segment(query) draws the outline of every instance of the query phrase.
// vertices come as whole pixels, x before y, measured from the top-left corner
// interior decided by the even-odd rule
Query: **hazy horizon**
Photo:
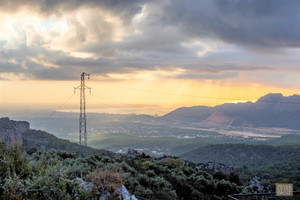
[[[180,1],[176,0],[148,1],[64,1],[2,1],[0,8],[0,16],[3,22],[0,26],[0,105],[2,109],[9,107],[16,109],[36,109],[73,110],[79,106],[79,93],[74,94],[73,88],[80,84],[80,76],[83,71],[91,75],[85,84],[92,87],[92,94],[87,93],[87,108],[113,112],[155,114],[161,115],[177,108],[199,105],[212,106],[234,102],[254,101],[269,93],[281,93],[285,95],[300,94],[300,72],[299,68],[300,54],[300,22],[298,18],[300,2],[289,0],[284,3],[277,1],[224,1],[196,0]]]
[[[264,96],[262,96],[257,99],[253,100],[240,100],[216,98],[216,100],[224,100],[225,102],[219,104],[213,105],[190,105],[188,106],[184,105],[176,107],[160,107],[157,105],[141,105],[127,104],[127,107],[122,107],[125,105],[115,105],[111,107],[106,107],[105,105],[102,107],[94,107],[98,105],[89,106],[87,101],[86,112],[91,114],[95,113],[112,114],[131,114],[142,115],[161,116],[166,114],[179,108],[186,107],[201,106],[205,106],[212,107],[222,105],[228,103],[234,103],[232,104],[252,102],[254,103],[260,98]],[[29,115],[32,114],[44,114],[57,112],[76,113],[80,114],[79,103],[76,105],[73,104],[71,105],[68,104],[71,99],[70,98],[61,105],[54,105],[48,106],[44,104],[40,104],[16,105],[11,104],[1,108],[1,113],[2,117]],[[298,94],[294,94],[292,95],[282,95],[285,97],[293,96]],[[215,99],[212,97],[201,97],[208,99]],[[79,98],[72,95],[71,98]],[[89,99],[86,100],[89,101]]]

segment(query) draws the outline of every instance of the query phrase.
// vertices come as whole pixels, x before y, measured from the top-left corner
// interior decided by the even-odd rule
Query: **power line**
[[[47,120],[53,117],[57,111],[58,110],[59,110],[72,99],[73,95],[74,97],[75,95],[73,92],[72,95],[65,100],[64,103],[63,103],[55,109],[54,108],[54,112],[53,110],[47,117],[46,115],[44,120]]]
[[[73,93],[64,103],[59,106],[56,110],[60,110],[64,105],[68,103],[75,94]]]
[[[113,84],[108,85],[106,84],[107,86],[111,86],[124,89],[132,90],[146,93],[150,93],[166,95],[175,96],[188,97],[201,98],[208,99],[225,100],[233,100],[231,101],[235,100],[238,101],[238,100],[242,101],[246,101],[244,100],[228,98],[215,97],[211,97],[196,95],[183,94],[179,94],[164,92],[159,92],[150,90],[146,90],[134,88],[126,87]]]
[[[112,98],[108,98],[105,96],[92,94],[92,96],[94,96],[104,99],[115,102],[130,106],[133,106],[133,104],[122,102],[124,101],[120,101]],[[94,101],[102,104],[103,103],[95,100]],[[111,104],[105,104],[108,105],[113,105]]]
[[[246,101],[251,102],[253,101],[240,99],[232,98],[214,97],[202,96],[198,95],[180,94],[165,92],[159,92],[150,90],[146,90],[134,88],[127,87],[121,86],[114,84],[108,84],[110,85],[105,84],[108,86],[112,86],[118,88],[126,89],[128,90],[132,90],[145,93],[150,93],[166,95],[173,96],[189,97],[198,98],[208,99],[217,100],[221,100],[238,101]],[[279,102],[267,101],[260,100],[259,102],[264,103],[274,103],[291,104],[300,104],[300,102],[296,102],[280,101]]]

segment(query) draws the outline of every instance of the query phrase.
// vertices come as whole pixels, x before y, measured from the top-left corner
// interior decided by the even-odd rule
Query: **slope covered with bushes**
[[[278,146],[266,145],[259,145],[237,144],[212,144],[210,145],[204,146],[185,153],[179,156],[185,159],[190,160],[194,162],[206,162],[213,161],[226,164],[227,165],[237,167],[247,166],[248,168],[255,167],[264,167],[280,162],[286,161],[293,158],[299,157],[300,153],[300,145],[282,145]]]
[[[290,146],[286,148],[263,145],[264,146],[236,144],[223,144],[206,146],[201,149],[206,152],[199,155],[206,155],[209,159],[219,163],[225,162],[228,157],[219,155],[217,151],[222,152],[231,157],[236,155],[236,159],[247,157],[245,165],[235,170],[235,173],[225,174],[202,168],[196,168],[202,164],[186,165],[189,163],[178,158],[168,157],[155,158],[141,153],[134,155],[117,154],[107,151],[88,148],[88,156],[83,158],[78,157],[78,145],[67,140],[60,139],[46,132],[34,130],[30,130],[23,134],[23,143],[22,147],[14,146],[6,147],[4,143],[0,143],[0,199],[117,199],[118,195],[115,192],[122,184],[139,199],[193,199],[216,200],[227,199],[227,194],[255,192],[256,188],[249,188],[249,181],[255,176],[259,176],[265,188],[270,188],[274,191],[274,182],[290,182],[294,184],[295,189],[299,189],[298,171],[299,167],[299,150],[297,146]],[[251,153],[255,155],[276,155],[278,159],[273,161],[270,166],[255,170],[250,168],[257,160],[250,159],[249,155],[244,153]],[[289,159],[288,165],[283,158],[295,155],[295,159]]]
[[[78,152],[80,146],[76,143],[70,142],[69,140],[58,138],[55,136],[44,131],[43,131],[31,129],[30,130],[22,134],[23,143],[22,148],[25,151],[34,151],[38,149],[53,150],[58,150],[70,152]],[[87,150],[88,155],[102,154],[109,155],[114,155],[114,153],[113,152],[100,149],[96,149],[88,147]]]
[[[1,187],[0,194],[1,199],[73,199],[77,197],[80,199],[98,199],[107,191],[111,193],[123,183],[129,191],[139,197],[151,199],[225,199],[227,194],[238,193],[248,188],[243,186],[239,186],[240,182],[216,177],[211,173],[196,170],[183,166],[183,162],[178,159],[167,157],[159,159],[143,155],[130,157],[123,155],[109,155],[101,154],[80,158],[74,153],[59,151],[51,151],[39,150],[35,152],[30,151],[31,155],[21,151],[19,147],[13,147],[6,148],[1,142],[0,163],[1,161],[0,176],[0,183]],[[89,183],[93,183],[91,190],[85,190],[79,186],[78,177]],[[106,176],[115,177],[115,179],[105,179]],[[114,180],[112,181],[102,181],[104,180]]]

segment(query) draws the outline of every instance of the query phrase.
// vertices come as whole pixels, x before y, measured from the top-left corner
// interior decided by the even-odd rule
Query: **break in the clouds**
[[[116,0],[62,0],[46,1],[32,0],[28,1],[16,0],[0,0],[0,15],[2,22],[0,26],[1,37],[0,46],[0,79],[52,79],[57,80],[76,79],[81,72],[85,71],[96,75],[100,77],[113,78],[115,74],[139,74],[146,71],[171,72],[161,74],[165,77],[183,79],[237,79],[247,77],[247,73],[269,73],[263,81],[261,77],[250,81],[267,82],[273,82],[272,72],[276,74],[287,71],[300,76],[298,66],[299,61],[300,33],[300,2],[296,0],[163,0],[132,0],[128,1]]]

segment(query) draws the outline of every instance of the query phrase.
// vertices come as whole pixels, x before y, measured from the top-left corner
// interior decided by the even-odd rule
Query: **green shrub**
[[[142,168],[146,170],[148,170],[151,165],[152,167],[153,163],[150,161],[144,161],[142,164]]]
[[[183,161],[179,159],[169,158],[165,158],[161,160],[160,163],[161,164],[165,165],[171,168],[177,168],[182,169],[184,163]]]

